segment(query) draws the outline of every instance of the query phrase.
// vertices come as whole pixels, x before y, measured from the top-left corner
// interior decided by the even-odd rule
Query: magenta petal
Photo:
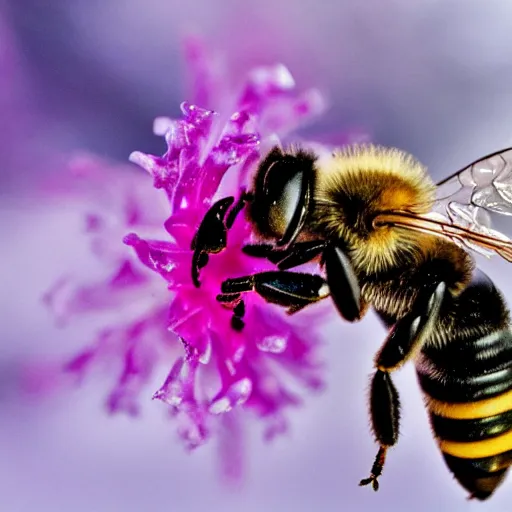
[[[159,241],[149,241],[141,239],[136,235],[132,233],[124,237],[124,243],[134,248],[137,255],[142,263],[162,276],[168,281],[172,281],[172,277],[177,265],[184,257],[188,259],[188,252],[181,249],[169,242]]]
[[[161,388],[153,394],[153,399],[158,399],[172,406],[178,406],[184,402],[191,404],[195,402],[193,389],[194,385],[195,375],[197,367],[197,362],[193,360],[181,357],[177,359]]]
[[[190,412],[190,413],[181,415],[180,422],[181,423],[178,429],[179,436],[187,448],[190,450],[197,448],[206,442],[208,438],[209,432],[206,426],[206,414],[196,411]]]
[[[65,371],[75,373],[82,377],[87,370],[96,355],[96,351],[92,348],[88,348],[71,359],[64,367]]]
[[[220,426],[218,436],[220,471],[229,484],[237,484],[243,476],[246,464],[245,439],[241,416],[234,411],[230,414],[226,414],[219,416],[219,422]]]
[[[250,110],[255,114],[259,114],[262,107],[262,102],[283,94],[293,89],[295,85],[293,77],[285,66],[281,65],[277,65],[272,67],[263,67],[255,69],[251,72],[248,82],[244,91],[241,96],[241,105]]]
[[[181,109],[184,115],[185,122],[192,124],[198,131],[193,133],[195,138],[201,136],[206,138],[210,129],[215,112],[202,108],[184,101],[181,105]],[[188,142],[193,144],[195,141],[193,137],[189,137]]]
[[[237,198],[248,184],[263,153],[306,120],[324,111],[325,99],[315,89],[297,95],[292,76],[283,65],[254,69],[240,94],[220,98],[220,90],[209,90],[225,81],[211,67],[206,51],[196,41],[188,45],[188,59],[193,63],[195,76],[201,80],[195,91],[195,99],[215,98],[217,106],[233,105],[235,111],[217,113],[188,102],[181,104],[181,119],[156,118],[153,131],[164,138],[168,148],[161,157],[134,151],[129,159],[147,171],[155,188],[165,190],[167,204],[157,208],[159,197],[153,188],[147,193],[131,173],[119,173],[111,182],[92,159],[85,159],[71,166],[84,182],[92,182],[88,189],[94,199],[85,219],[86,231],[98,257],[111,271],[102,281],[75,285],[70,278],[61,280],[45,298],[65,318],[77,313],[105,311],[122,317],[101,331],[96,340],[65,364],[66,373],[82,378],[94,368],[107,362],[108,376],[115,376],[107,400],[108,411],[137,415],[146,386],[161,363],[172,366],[163,384],[152,397],[166,405],[185,445],[192,449],[206,442],[218,430],[227,429],[233,434],[222,439],[223,460],[232,461],[226,472],[237,476],[241,470],[241,417],[247,411],[267,422],[264,436],[268,439],[287,430],[286,409],[303,404],[306,391],[317,391],[323,388],[323,367],[318,361],[319,339],[311,325],[301,325],[254,293],[243,294],[245,328],[237,333],[231,325],[233,304],[223,304],[217,300],[224,279],[252,274],[275,267],[268,262],[246,256],[240,248],[253,239],[252,226],[241,213],[228,234],[227,246],[220,253],[209,255],[208,265],[200,270],[200,287],[192,282],[192,247],[195,233],[210,205],[223,195]]]
[[[126,333],[126,342],[124,348],[123,367],[116,386],[108,398],[107,405],[109,412],[113,413],[123,411],[132,416],[137,415],[139,411],[139,395],[146,383],[151,377],[156,355],[153,347],[147,345],[144,341],[145,332],[148,326],[144,320],[133,325]]]
[[[228,389],[218,395],[213,399],[208,411],[213,414],[218,414],[230,411],[233,407],[244,404],[250,396],[252,391],[252,381],[248,378],[243,378],[230,385]]]
[[[164,223],[165,228],[169,234],[174,240],[177,246],[190,248],[191,241],[193,238],[196,230],[206,212],[206,208],[202,209],[178,210],[171,215]]]
[[[153,178],[153,183],[156,188],[160,188],[172,190],[178,181],[179,177],[179,172],[177,166],[173,166],[169,165],[164,158],[152,156],[136,151],[131,153],[129,160],[133,163],[145,169]]]
[[[288,424],[285,418],[279,414],[275,414],[269,422],[264,432],[264,437],[266,441],[270,441],[274,440],[278,436],[283,435],[288,430]]]
[[[115,275],[111,278],[110,283],[113,287],[120,287],[122,288],[132,286],[138,286],[143,284],[148,281],[148,276],[144,273],[142,273],[138,267],[136,267],[134,262],[127,259],[123,262]]]

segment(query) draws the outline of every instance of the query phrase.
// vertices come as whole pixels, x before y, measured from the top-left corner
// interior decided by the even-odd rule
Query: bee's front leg
[[[304,273],[281,271],[268,271],[247,276],[225,280],[221,285],[221,293],[217,297],[218,302],[229,303],[233,297],[237,301],[242,293],[254,291],[268,302],[287,308],[287,313],[292,314],[309,305],[326,298],[329,294],[329,289],[324,279],[319,275]]]
[[[232,226],[237,216],[242,210],[245,204],[250,198],[249,194],[243,192],[235,204],[235,198],[231,196],[222,199],[213,204],[204,217],[191,243],[191,248],[193,252],[191,273],[193,282],[196,287],[200,287],[199,275],[200,269],[206,266],[209,259],[209,255],[218,253],[225,249],[227,244],[227,232]]]
[[[372,425],[376,440],[379,444],[379,449],[369,477],[360,481],[360,485],[372,484],[374,491],[378,490],[378,479],[381,475],[388,449],[397,443],[399,432],[400,406],[398,393],[392,381],[390,374],[399,368],[420,350],[424,343],[428,338],[439,316],[442,301],[444,297],[446,288],[445,283],[441,282],[421,290],[411,311],[396,322],[375,360],[376,371],[372,379],[370,397],[370,409]]]

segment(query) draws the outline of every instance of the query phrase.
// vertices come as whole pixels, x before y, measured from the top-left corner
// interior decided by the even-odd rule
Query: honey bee
[[[261,243],[247,245],[243,250],[251,256],[265,258],[278,266],[275,270],[224,280],[217,300],[233,308],[232,328],[243,329],[243,294],[252,291],[294,313],[329,296],[343,319],[353,322],[362,318],[369,307],[373,307],[390,331],[375,359],[375,372],[371,380],[369,405],[372,427],[379,449],[368,478],[361,480],[360,485],[370,485],[377,491],[388,450],[397,443],[399,434],[400,400],[391,375],[409,361],[414,363],[431,422],[432,430],[447,466],[472,498],[483,500],[492,495],[512,464],[512,335],[509,312],[502,295],[489,278],[476,268],[470,252],[495,253],[512,262],[512,241],[489,226],[490,213],[512,215],[512,148],[484,157],[435,185],[420,162],[403,151],[370,145],[346,147],[327,154],[315,154],[299,148],[273,148],[258,166],[251,189],[236,202],[232,196],[215,203],[202,221],[192,245],[193,252],[192,279],[200,287],[199,273],[211,253],[219,252],[226,246],[228,230],[244,207]],[[323,275],[290,271],[301,264],[318,261]]]

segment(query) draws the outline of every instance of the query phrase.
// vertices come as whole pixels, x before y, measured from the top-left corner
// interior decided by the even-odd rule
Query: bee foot
[[[371,484],[374,491],[378,491],[379,487],[378,476],[372,474],[369,478],[363,479],[360,481],[359,486],[365,486]]]

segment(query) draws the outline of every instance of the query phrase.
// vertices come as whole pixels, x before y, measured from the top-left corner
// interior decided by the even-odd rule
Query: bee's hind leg
[[[379,487],[378,479],[382,472],[384,466],[387,450],[397,442],[399,433],[400,407],[399,396],[397,391],[388,372],[377,370],[374,375],[371,383],[370,404],[370,408],[373,431],[376,439],[379,444],[379,449],[372,467],[370,477],[361,480],[359,485],[363,486],[371,483],[374,490],[377,491]]]
[[[371,484],[375,491],[379,489],[378,479],[383,471],[387,450],[397,443],[399,432],[400,406],[399,395],[392,381],[390,374],[399,368],[421,349],[423,344],[431,333],[438,318],[446,287],[444,281],[424,288],[420,291],[411,311],[395,323],[375,360],[376,371],[371,381],[370,400],[370,409],[372,426],[376,440],[379,444],[379,449],[369,477],[359,481],[362,486]]]

